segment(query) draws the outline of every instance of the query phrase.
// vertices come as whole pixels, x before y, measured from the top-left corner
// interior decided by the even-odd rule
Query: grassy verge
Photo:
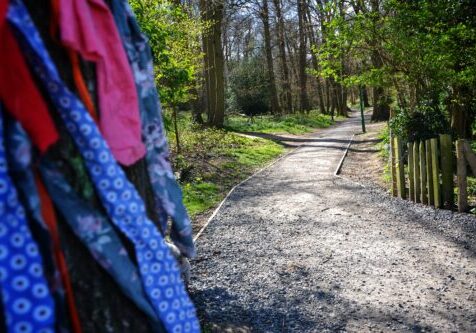
[[[330,117],[316,114],[312,111],[309,116],[294,115],[278,118],[267,116],[256,118],[250,125],[246,117],[232,116],[227,121],[227,127],[223,130],[200,127],[192,123],[188,114],[184,113],[179,116],[180,152],[178,154],[173,127],[167,114],[165,120],[171,152],[171,161],[180,181],[184,197],[184,202],[192,218],[194,218],[216,206],[232,187],[281,155],[285,151],[282,146],[270,140],[259,138],[246,137],[235,132],[290,133],[296,134],[308,132],[317,127],[328,127],[332,123]]]
[[[379,155],[386,161],[388,161],[390,152],[389,149],[390,141],[389,134],[389,130],[388,126],[385,126],[379,134],[378,139],[382,140],[377,144],[377,148],[380,152]],[[384,168],[382,175],[382,178],[385,184],[387,184],[390,186],[392,181],[391,172],[390,168],[389,163],[385,163]]]
[[[276,116],[265,115],[252,118],[236,115],[228,117],[225,124],[227,129],[232,131],[243,132],[277,133],[303,134],[311,131],[316,128],[326,128],[333,124],[333,122],[330,116],[321,114],[316,111],[312,111],[308,114],[295,114],[276,117]]]

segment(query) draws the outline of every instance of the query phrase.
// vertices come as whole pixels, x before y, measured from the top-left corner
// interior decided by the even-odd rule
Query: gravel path
[[[324,131],[318,136],[304,139],[302,146],[268,169],[247,181],[233,192],[197,242],[199,256],[193,263],[191,292],[205,325],[210,331],[293,332],[476,332],[476,220],[467,215],[435,210],[390,197],[374,187],[363,187],[351,181],[332,176],[351,135],[359,130],[358,118],[352,118],[338,126]]]

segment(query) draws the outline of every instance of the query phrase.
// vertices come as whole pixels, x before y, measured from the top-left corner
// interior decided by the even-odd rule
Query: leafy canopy
[[[162,103],[166,105],[173,105],[186,102],[193,98],[192,91],[195,86],[201,66],[202,56],[200,44],[200,36],[206,25],[184,7],[174,4],[168,0],[129,0],[136,15],[142,30],[148,37],[153,52],[157,86],[161,87],[159,91]]]

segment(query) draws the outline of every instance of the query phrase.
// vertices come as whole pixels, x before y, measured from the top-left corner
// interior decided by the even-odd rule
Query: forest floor
[[[349,157],[352,161],[344,165],[343,176],[335,177],[334,172],[352,135],[360,132],[359,120],[354,113],[351,118],[315,135],[289,138],[287,142],[301,145],[272,166],[237,187],[219,210],[197,242],[198,256],[192,263],[191,293],[205,327],[204,332],[426,332],[473,332],[476,325],[476,219],[469,215],[434,209],[392,197],[370,181],[354,176],[373,173],[369,155],[359,155],[360,161],[354,157],[361,150],[372,150],[373,138],[365,138],[352,145]]]

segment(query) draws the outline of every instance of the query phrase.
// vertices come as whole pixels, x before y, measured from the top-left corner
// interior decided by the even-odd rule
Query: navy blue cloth
[[[200,328],[195,308],[188,295],[180,275],[180,270],[165,241],[156,227],[147,217],[145,206],[137,191],[127,178],[122,169],[115,160],[97,126],[80,100],[71,92],[60,78],[56,68],[49,55],[37,30],[21,0],[11,0],[7,16],[8,20],[19,36],[25,55],[34,71],[46,89],[51,100],[65,124],[67,129],[81,153],[98,195],[110,219],[133,244],[143,285],[151,303],[168,332],[199,332]]]

